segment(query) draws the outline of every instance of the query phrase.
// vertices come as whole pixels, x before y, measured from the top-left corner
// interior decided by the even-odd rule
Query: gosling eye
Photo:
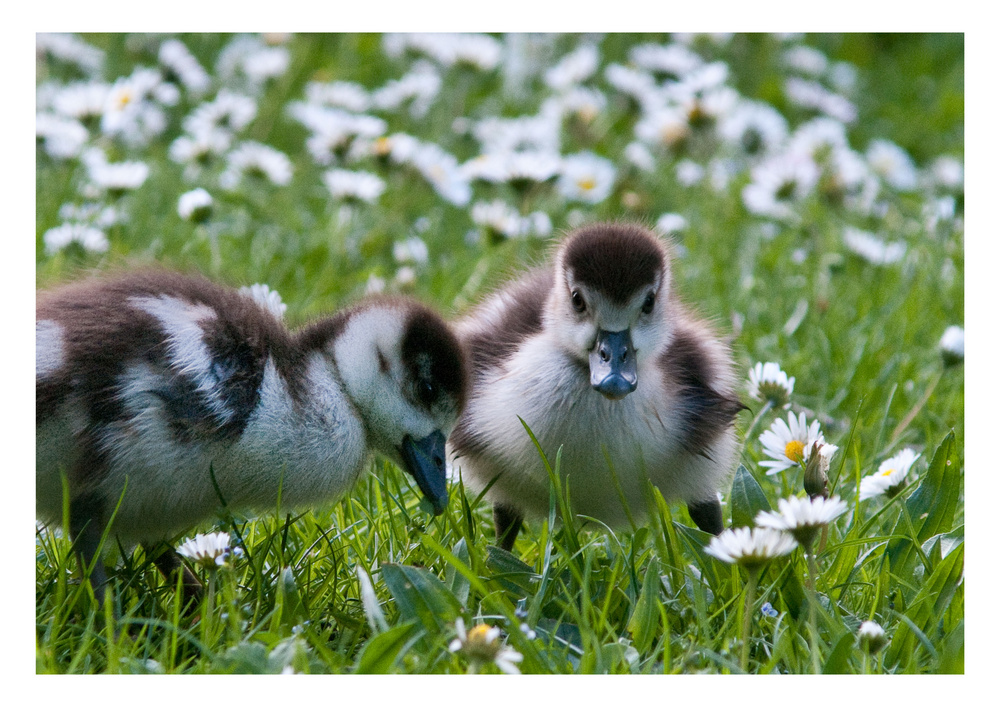
[[[571,299],[574,310],[579,313],[582,313],[586,311],[586,304],[584,299],[579,290],[573,290],[571,294]]]
[[[655,293],[650,291],[647,295],[644,301],[641,309],[642,313],[647,315],[651,313],[654,307],[655,303]]]
[[[425,379],[419,382],[417,388],[417,393],[420,400],[424,405],[429,406],[432,404],[437,397],[437,387],[430,381]]]

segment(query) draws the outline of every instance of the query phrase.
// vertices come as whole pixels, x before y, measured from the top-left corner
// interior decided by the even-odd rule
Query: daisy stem
[[[208,588],[204,604],[202,609],[201,626],[201,640],[206,646],[211,646],[213,641],[213,635],[212,625],[214,622],[214,614],[216,587],[216,571],[209,569],[209,579]]]
[[[748,568],[748,578],[747,582],[743,621],[741,652],[741,669],[745,674],[748,670],[750,633],[751,617],[753,613],[754,600],[760,572],[760,567]]]
[[[818,602],[818,598],[816,590],[816,566],[815,555],[811,552],[806,551],[806,555],[808,570],[809,608],[810,638],[810,652],[812,657],[813,669],[814,674],[820,674],[821,672],[818,640],[816,606]]]

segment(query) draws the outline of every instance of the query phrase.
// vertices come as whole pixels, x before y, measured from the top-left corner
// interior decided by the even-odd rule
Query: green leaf
[[[632,635],[635,646],[640,653],[646,653],[656,636],[656,631],[659,626],[660,614],[659,610],[660,600],[659,594],[660,578],[654,561],[646,570],[640,595],[628,623],[628,629]]]
[[[521,560],[516,556],[498,547],[490,545],[487,549],[486,567],[492,572],[492,578],[507,590],[520,596],[533,592],[533,587],[539,578],[532,567]]]
[[[822,670],[823,674],[844,674],[848,672],[848,659],[850,656],[856,640],[855,635],[848,631],[841,635],[830,654]]]
[[[463,608],[467,605],[470,589],[470,583],[468,578],[461,573],[457,571],[455,565],[449,564],[445,570],[445,584]],[[469,551],[466,543],[465,538],[461,538],[455,545],[452,552],[455,558],[468,567],[470,562]]]
[[[755,526],[754,519],[759,512],[772,510],[759,483],[744,465],[740,464],[736,472],[733,482],[730,500],[733,527],[751,527]]]
[[[425,569],[404,565],[385,563],[381,568],[383,580],[393,597],[404,620],[419,620],[428,630],[438,632],[446,622],[453,621],[461,611],[460,603],[437,577]]]
[[[920,635],[925,635],[935,628],[949,606],[963,578],[964,566],[964,542],[942,560],[911,602],[904,615],[918,631],[912,630],[909,623],[901,622],[894,635],[886,656],[887,664],[892,665],[902,656],[913,654]]]
[[[889,544],[888,552],[894,571],[900,573],[914,551],[913,540],[920,544],[936,534],[948,532],[952,529],[961,487],[961,472],[955,435],[952,430],[945,438],[936,450],[932,461],[921,483],[905,502],[904,512],[893,533],[911,538],[910,524],[916,537],[911,540],[896,540]]]
[[[356,668],[356,673],[373,674],[384,674],[390,672],[398,660],[401,652],[407,644],[416,627],[412,621],[396,626],[382,633],[372,637],[364,646],[359,656]]]

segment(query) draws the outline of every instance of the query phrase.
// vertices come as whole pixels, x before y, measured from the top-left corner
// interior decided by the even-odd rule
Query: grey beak
[[[620,400],[637,388],[637,372],[635,350],[632,344],[630,330],[626,329],[618,332],[610,332],[599,330],[594,348],[589,357],[592,387],[610,400]]]
[[[414,478],[423,494],[433,506],[435,516],[443,513],[448,501],[445,464],[445,437],[441,431],[436,431],[416,442],[407,434],[404,438],[400,450],[406,469]]]

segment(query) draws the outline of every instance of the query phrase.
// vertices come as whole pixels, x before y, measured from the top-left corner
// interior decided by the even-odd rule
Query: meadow
[[[647,516],[624,528],[605,528],[573,514],[557,458],[538,458],[553,473],[550,518],[526,525],[511,554],[495,547],[490,505],[464,488],[459,468],[451,468],[450,504],[442,516],[431,516],[411,478],[380,458],[351,494],[331,507],[250,518],[222,510],[217,521],[184,534],[226,532],[235,551],[220,565],[194,566],[211,590],[195,614],[182,614],[178,594],[137,549],[117,548],[109,556],[113,602],[97,607],[62,531],[36,528],[36,672],[41,673],[853,673],[964,673],[964,48],[962,35],[370,35],[37,35],[36,284],[40,289],[90,273],[154,263],[257,289],[294,326],[374,292],[408,293],[455,317],[526,265],[542,262],[563,233],[596,220],[631,220],[653,227],[673,244],[675,288],[732,341],[746,407],[736,423],[744,447],[731,486],[721,490],[726,527],[754,527],[763,512],[784,510],[818,474],[826,476],[830,501],[815,538],[751,558],[733,534],[729,555],[694,526],[685,509],[651,491]],[[815,441],[828,445],[822,455],[803,456]]]

